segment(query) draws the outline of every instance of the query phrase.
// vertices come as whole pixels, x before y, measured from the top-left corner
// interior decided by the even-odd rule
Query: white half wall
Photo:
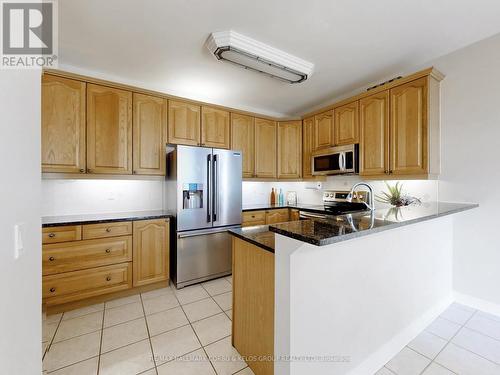
[[[0,185],[0,237],[1,241],[0,262],[0,293],[3,301],[0,311],[0,365],[2,374],[11,374],[28,375],[41,373],[41,277],[40,166],[40,111],[41,75],[40,71],[0,70],[0,157],[2,161],[2,179]],[[15,225],[21,225],[24,254],[16,260],[14,256]]]
[[[157,180],[131,180],[71,179],[47,179],[42,181],[42,216],[103,213],[112,212],[123,212],[163,209],[163,181]]]
[[[500,203],[498,196],[498,188],[500,181],[500,34],[436,60],[433,64],[446,75],[441,84],[441,136],[442,170],[439,183],[439,196],[442,201],[457,201],[478,202],[480,207],[455,217],[454,248],[454,288],[458,293],[500,305],[500,248],[498,240]]]

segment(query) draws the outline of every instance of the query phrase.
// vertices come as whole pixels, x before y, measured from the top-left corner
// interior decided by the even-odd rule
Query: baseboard
[[[434,307],[430,309],[392,339],[371,355],[358,366],[348,373],[348,375],[359,375],[374,374],[405,347],[410,342],[418,335],[431,323],[440,315],[444,312],[453,301],[453,294],[448,297],[450,298],[446,298]]]
[[[454,292],[454,297],[455,301],[461,304],[469,306],[475,309],[495,315],[500,316],[500,304],[498,304],[478,298],[468,295],[457,292]]]

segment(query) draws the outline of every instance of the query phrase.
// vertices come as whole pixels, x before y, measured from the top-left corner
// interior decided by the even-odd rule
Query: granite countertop
[[[229,230],[229,233],[237,237],[249,242],[266,250],[274,253],[274,245],[275,233],[269,231],[268,225],[262,225],[258,226],[254,226],[250,227],[233,229]]]
[[[276,233],[318,246],[327,245],[406,225],[412,224],[452,214],[479,207],[476,204],[452,203],[444,202],[431,202],[418,205],[396,208],[377,209],[373,213],[369,211],[334,216],[330,219],[303,220],[270,225],[269,230]]]
[[[159,218],[169,218],[173,217],[172,213],[166,210],[147,210],[145,211],[122,212],[114,213],[86,214],[76,215],[48,216],[42,217],[42,227],[46,227],[70,225],[74,225],[91,224],[113,222],[154,219]]]

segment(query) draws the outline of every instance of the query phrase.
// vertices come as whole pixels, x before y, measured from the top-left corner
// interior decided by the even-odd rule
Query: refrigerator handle
[[[211,170],[211,166],[212,162],[211,159],[211,155],[207,155],[207,188],[206,186],[207,192],[207,200],[206,204],[207,208],[207,222],[211,222],[211,203],[210,205],[211,199],[211,191],[210,187],[211,183],[211,174],[212,176]]]
[[[214,154],[213,157],[213,184],[212,188],[213,192],[213,199],[212,203],[213,221],[217,221],[218,207],[219,202],[218,201],[218,191],[219,187],[218,178],[218,158],[216,154]]]

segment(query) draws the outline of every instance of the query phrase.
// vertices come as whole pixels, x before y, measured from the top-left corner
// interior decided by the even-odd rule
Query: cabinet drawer
[[[274,209],[276,210],[272,210],[266,211],[266,219],[265,217],[266,224],[273,224],[277,223],[286,222],[289,220],[289,210],[287,209]]]
[[[128,289],[132,287],[132,266],[130,262],[120,264],[89,269],[47,276],[43,276],[42,287],[42,294],[44,301],[47,305],[52,305],[64,303],[87,298],[99,295]]]
[[[54,244],[44,245],[42,252],[42,267],[43,275],[49,275],[57,273],[73,271],[112,264],[127,262],[132,260],[132,236],[125,236],[106,239],[96,239]]]
[[[265,211],[248,211],[242,213],[242,226],[264,225],[265,223]]]
[[[50,227],[42,228],[42,243],[45,244],[55,243],[80,240],[81,238],[82,229],[81,226],[60,226],[56,227]]]
[[[90,239],[112,237],[128,235],[132,235],[132,222],[113,222],[115,223],[110,223],[94,224],[84,225],[82,231],[83,235],[83,239]]]

